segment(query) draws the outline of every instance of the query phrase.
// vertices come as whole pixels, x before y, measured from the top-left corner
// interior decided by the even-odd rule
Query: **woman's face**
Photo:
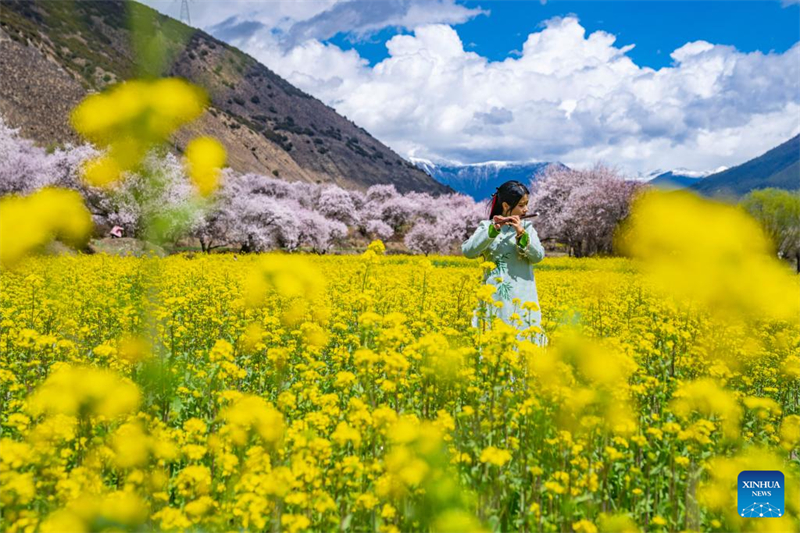
[[[515,207],[509,211],[509,205],[507,202],[503,202],[503,206],[504,216],[522,216],[526,214],[528,205],[529,197],[526,193],[519,201]]]

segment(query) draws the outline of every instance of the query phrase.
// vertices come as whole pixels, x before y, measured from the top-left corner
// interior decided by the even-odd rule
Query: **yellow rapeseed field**
[[[361,256],[246,255],[177,255],[165,259],[94,256],[30,257],[53,238],[80,245],[91,230],[91,216],[76,192],[46,188],[29,196],[0,199],[0,529],[10,532],[151,531],[548,531],[800,531],[800,307],[798,278],[775,259],[761,230],[738,209],[682,194],[642,196],[619,233],[619,248],[632,259],[546,259],[535,268],[547,347],[536,346],[500,322],[471,328],[472,309],[494,310],[492,288],[483,284],[489,263],[456,257],[388,256],[378,240]],[[134,82],[88,98],[72,114],[76,130],[108,151],[83,169],[88,185],[109,187],[140,166],[144,154],[201,113],[207,98],[184,81],[169,79]],[[780,518],[744,519],[737,514],[736,479],[741,470],[781,470],[785,476],[786,506]],[[218,185],[226,153],[216,140],[200,137],[187,147],[187,164],[201,207]],[[516,301],[521,319],[533,304]]]
[[[499,326],[485,331],[468,327],[481,287],[480,262],[451,257],[384,256],[379,242],[362,256],[173,256],[166,259],[86,256],[29,259],[18,269],[3,272],[0,305],[0,422],[0,492],[3,531],[195,530],[200,531],[550,531],[799,530],[798,470],[800,363],[798,322],[775,316],[734,321],[698,304],[679,305],[627,259],[548,259],[536,269],[544,327],[552,343],[546,348],[515,340],[515,333]],[[786,515],[754,523],[738,517],[735,500],[736,474],[745,469],[780,469],[786,474]]]

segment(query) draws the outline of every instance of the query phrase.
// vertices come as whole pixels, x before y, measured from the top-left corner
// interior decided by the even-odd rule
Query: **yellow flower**
[[[7,474],[3,474],[0,478],[0,500],[5,506],[14,505],[25,505],[32,501],[35,494],[35,490],[33,474],[29,472],[26,473],[11,472]]]
[[[286,254],[275,254],[261,259],[245,279],[244,294],[247,304],[251,307],[258,307],[264,304],[270,290],[274,291],[284,298],[292,298],[301,297],[312,301],[323,295],[326,288],[325,276],[309,260],[301,256]]]
[[[431,530],[442,533],[457,533],[464,532],[483,533],[487,530],[481,524],[477,518],[467,511],[459,509],[446,509],[437,516],[432,525]]]
[[[784,418],[780,430],[781,444],[785,450],[789,450],[796,449],[800,443],[800,416],[796,415],[789,415]]]
[[[194,139],[187,145],[186,152],[190,178],[202,196],[208,196],[217,189],[221,167],[225,164],[226,152],[220,142],[210,137],[200,137]]]
[[[185,505],[184,510],[189,516],[197,518],[201,517],[213,511],[216,506],[216,504],[214,500],[208,496],[201,496],[201,497]]]
[[[122,171],[136,169],[147,152],[151,147],[168,139],[176,129],[199,116],[207,104],[207,96],[202,89],[178,78],[165,78],[151,81],[133,80],[119,84],[102,93],[89,96],[74,109],[71,115],[72,126],[83,136],[99,146],[109,148],[106,154],[84,165],[83,177],[92,186],[107,186],[118,180]],[[200,163],[193,176],[202,181],[202,192],[213,184],[215,176],[204,163],[216,163],[220,161],[220,151],[215,146],[209,156],[201,155],[195,160]],[[224,163],[224,149],[221,157]]]
[[[522,304],[522,309],[524,310],[537,311],[541,310],[537,302],[527,301]]]
[[[178,509],[167,507],[152,515],[153,520],[158,521],[161,530],[168,531],[188,529],[192,525],[190,520]]]
[[[349,388],[356,380],[356,376],[351,372],[344,371],[338,373],[334,382],[334,386],[338,388]]]
[[[232,405],[223,409],[220,416],[226,423],[226,427],[235,445],[245,445],[250,434],[255,433],[267,444],[276,445],[283,439],[284,427],[283,415],[262,398],[250,395],[244,395]]]
[[[348,442],[352,442],[354,447],[357,448],[361,445],[361,436],[358,430],[352,427],[345,422],[340,422],[333,433],[331,434],[331,438],[341,446],[345,446]]]
[[[606,456],[609,462],[613,462],[625,457],[625,455],[613,447],[607,446],[605,449]]]
[[[370,250],[377,255],[384,255],[386,247],[382,241],[377,239],[371,242],[367,248],[367,250]]]
[[[115,453],[114,458],[115,464],[120,468],[131,468],[144,466],[148,459],[150,445],[148,437],[139,422],[136,421],[127,423],[119,427],[115,432],[112,439],[112,447]]]
[[[188,496],[201,496],[210,493],[212,480],[210,471],[207,466],[199,465],[190,465],[181,470],[176,479],[178,491],[181,495]]]
[[[163,78],[152,82],[148,92],[148,103],[151,108],[158,116],[171,119],[170,125],[176,125],[185,123],[195,119],[202,113],[207,101],[207,97],[203,89],[191,84],[180,78]],[[164,132],[168,135],[172,131]]]
[[[628,514],[622,514],[610,515],[605,513],[601,513],[598,522],[599,530],[604,532],[613,533],[639,533],[640,529]]]
[[[573,523],[572,526],[576,533],[598,533],[598,528],[590,520],[582,519]]]
[[[103,145],[113,141],[116,137],[135,136],[153,142],[164,140],[176,129],[185,123],[195,119],[201,114],[207,102],[207,97],[202,89],[178,78],[164,78],[151,81],[133,80],[119,84],[102,93],[92,95],[83,100],[73,111],[71,115],[72,124],[78,132],[93,142]]]
[[[117,357],[130,363],[135,363],[146,359],[150,357],[148,342],[144,338],[137,336],[125,336],[118,340],[117,353]]]
[[[704,199],[693,193],[685,191],[662,192],[654,191],[639,196],[633,203],[628,221],[618,234],[618,245],[622,251],[643,261],[653,283],[669,294],[699,303],[716,315],[728,320],[770,317],[795,321],[800,311],[800,299],[786,296],[796,293],[796,284],[791,274],[774,256],[771,243],[758,223],[739,207]]]
[[[479,300],[488,303],[493,303],[494,301],[492,295],[496,292],[497,288],[495,285],[487,284],[479,287],[476,293]]]
[[[75,246],[84,244],[90,233],[93,225],[90,213],[86,208],[79,193],[69,190],[53,188],[44,188],[26,197],[10,196],[0,199],[0,265],[7,268],[13,267],[25,256],[56,238]]]
[[[501,467],[509,461],[511,460],[512,456],[510,452],[506,450],[497,448],[493,446],[489,446],[483,450],[480,456],[480,461],[484,463],[489,463],[499,467]]]
[[[358,496],[356,500],[356,504],[360,506],[364,509],[369,511],[379,504],[379,500],[371,493],[365,493]]]
[[[688,419],[695,414],[707,416],[713,415],[719,418],[725,435],[732,438],[739,435],[739,424],[742,414],[742,410],[733,394],[719,386],[713,379],[703,378],[695,381],[683,383],[676,391],[670,404],[672,411],[682,419]]]
[[[184,422],[183,427],[184,431],[191,434],[202,435],[206,434],[207,428],[206,424],[203,420],[193,417]]]
[[[198,461],[205,457],[207,450],[206,446],[195,444],[188,444],[182,447],[182,452],[185,457],[191,461]]]
[[[127,528],[136,529],[144,523],[148,515],[148,508],[146,503],[136,494],[126,491],[118,491],[100,496],[85,494],[72,501],[63,509],[57,510],[44,520],[41,527],[41,531],[46,532],[73,531],[89,531],[91,525],[98,523],[114,523]]]
[[[84,179],[88,185],[96,187],[105,188],[119,180],[121,175],[122,170],[116,159],[107,155],[83,162],[82,174]]]
[[[29,426],[31,421],[29,417],[21,413],[12,413],[8,418],[6,425],[10,427],[15,428],[17,431],[22,432]]]
[[[309,519],[305,515],[291,514],[283,514],[281,517],[281,525],[284,526],[289,533],[296,533],[309,527],[311,523]]]
[[[381,512],[381,517],[387,520],[393,519],[396,515],[396,509],[391,505],[387,503],[383,505]]]
[[[240,340],[243,350],[248,353],[255,351],[262,342],[264,335],[264,331],[260,323],[255,322],[248,324]]]
[[[124,380],[112,372],[88,367],[75,367],[64,365],[51,374],[32,396],[28,405],[29,411],[36,416],[43,414],[62,414],[76,416],[90,415],[114,418],[132,412],[138,407],[141,395],[137,386],[128,380]]]

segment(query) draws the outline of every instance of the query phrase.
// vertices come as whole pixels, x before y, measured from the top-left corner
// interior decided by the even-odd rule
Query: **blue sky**
[[[247,52],[293,84],[333,107],[404,157],[454,164],[493,161],[558,161],[580,169],[598,162],[614,165],[635,177],[655,171],[682,169],[700,175],[742,163],[800,134],[800,0],[653,1],[483,0],[193,0],[192,24]],[[172,0],[141,0],[174,17],[180,4]]]
[[[636,44],[628,55],[639,65],[659,68],[672,64],[669,53],[688,42],[700,40],[735,46],[740,52],[785,52],[800,39],[800,3],[784,5],[778,0],[743,1],[699,1],[675,0],[635,1],[631,0],[591,1],[550,0],[544,4],[538,1],[508,0],[456,2],[471,8],[481,8],[490,12],[454,26],[468,49],[496,62],[520,49],[528,34],[552,17],[575,14],[588,32],[601,30],[617,35],[617,45]],[[327,40],[343,49],[354,49],[373,65],[387,58],[386,40],[399,33],[410,33],[396,28],[387,28],[371,36],[356,38],[344,31]]]

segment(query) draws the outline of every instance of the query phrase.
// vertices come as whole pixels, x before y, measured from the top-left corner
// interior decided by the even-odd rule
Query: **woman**
[[[521,330],[534,326],[541,328],[541,314],[539,307],[533,265],[543,260],[545,252],[537,233],[529,221],[519,219],[528,212],[529,191],[525,185],[517,181],[508,181],[499,186],[493,196],[488,220],[481,221],[472,236],[461,244],[464,257],[473,258],[483,256],[484,260],[494,263],[496,267],[485,275],[485,283],[495,286],[496,290],[492,297],[496,302],[502,302],[502,307],[483,306],[490,324],[492,316],[497,316],[510,325]],[[540,346],[546,344],[547,340],[543,333],[532,332],[531,339]],[[473,326],[478,326],[478,309],[473,317]]]

